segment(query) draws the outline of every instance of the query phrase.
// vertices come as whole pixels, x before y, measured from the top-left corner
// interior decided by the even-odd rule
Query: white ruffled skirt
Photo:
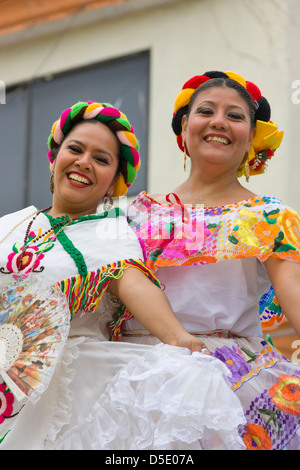
[[[73,335],[68,340],[49,386],[36,404],[27,403],[18,415],[13,427],[1,444],[0,449],[111,450],[179,450],[269,448],[299,448],[299,434],[300,401],[297,394],[300,390],[300,371],[298,366],[279,359],[274,352],[269,351],[268,358],[262,354],[256,356],[245,370],[225,348],[238,352],[237,348],[245,350],[248,354],[259,349],[259,339],[251,341],[219,338],[205,338],[207,345],[214,353],[214,357],[198,353],[191,354],[189,350],[160,344],[141,344],[130,342],[108,342],[96,336],[86,334],[94,329],[85,329],[83,320],[74,320]],[[278,377],[286,376],[290,377],[293,372],[295,380],[287,391],[292,397],[289,403],[287,398],[278,392]],[[86,336],[75,334],[81,331]],[[274,354],[274,363],[269,362]]]
[[[68,339],[62,356],[48,388],[35,405],[27,403],[19,414],[12,430],[6,437],[0,447],[4,449],[108,450],[189,449],[215,448],[222,449],[240,449],[244,447],[237,427],[245,422],[244,415],[239,400],[232,391],[227,380],[228,370],[218,359],[199,353],[191,354],[189,350],[161,344],[155,346],[129,343],[101,341],[97,338],[79,336]]]

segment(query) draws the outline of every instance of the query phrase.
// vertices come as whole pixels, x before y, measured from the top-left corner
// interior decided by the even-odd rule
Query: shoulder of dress
[[[134,199],[130,205],[141,204],[145,203],[148,204],[166,204],[166,196],[165,194],[157,193],[150,194],[145,191],[141,191]]]
[[[257,196],[235,203],[237,204],[230,204],[221,208],[226,212],[233,212],[231,213],[239,212],[242,210],[247,210],[252,212],[261,213],[265,211],[269,211],[276,210],[282,211],[287,208],[278,198],[270,196]]]
[[[25,215],[30,215],[28,214],[35,213],[38,209],[34,206],[32,205],[27,207],[11,213],[5,214],[2,216],[1,216],[0,220],[2,220],[5,218],[16,218],[21,217]]]
[[[27,207],[15,212],[3,215],[0,219],[0,230],[2,226],[6,229],[10,227],[12,224],[21,223],[24,219],[24,221],[35,214],[36,214],[37,210],[37,208],[33,206],[29,206]]]

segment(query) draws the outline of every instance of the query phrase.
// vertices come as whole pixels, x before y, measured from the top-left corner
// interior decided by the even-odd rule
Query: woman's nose
[[[90,156],[88,152],[84,152],[78,157],[75,163],[75,166],[89,170],[91,169],[91,160]]]
[[[212,118],[210,121],[210,125],[215,128],[221,129],[225,129],[227,126],[226,116],[221,112],[216,112],[212,117]]]

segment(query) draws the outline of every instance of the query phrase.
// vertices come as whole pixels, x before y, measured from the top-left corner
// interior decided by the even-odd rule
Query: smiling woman
[[[77,449],[144,448],[150,442],[136,430],[136,422],[144,423],[145,418],[136,414],[136,405],[122,395],[131,393],[130,385],[124,386],[118,398],[124,401],[123,418],[116,412],[110,390],[119,385],[118,376],[124,366],[148,353],[149,348],[107,341],[111,335],[106,325],[122,312],[128,316],[133,315],[154,335],[173,349],[179,365],[190,359],[191,352],[203,350],[204,344],[201,340],[188,333],[174,315],[155,277],[144,264],[142,250],[123,213],[119,208],[107,210],[99,204],[105,196],[116,196],[124,194],[133,182],[140,164],[137,139],[127,117],[111,105],[91,102],[81,102],[64,111],[54,124],[48,141],[50,166],[53,177],[53,204],[51,208],[40,210],[31,206],[0,219],[0,377],[0,441],[2,449]],[[92,433],[87,426],[92,415],[98,422]],[[148,420],[154,430],[158,404]],[[221,370],[218,377],[226,388]],[[47,287],[47,298],[40,298]],[[153,435],[150,444],[155,445]]]
[[[227,89],[224,87],[219,87],[209,88],[197,94],[187,115],[184,115],[182,126],[182,140],[186,149],[187,154],[191,156],[192,172],[196,166],[202,174],[208,174],[212,169],[212,163],[219,166],[213,168],[215,172],[214,179],[220,178],[224,179],[227,175],[232,179],[232,174],[235,176],[246,154],[250,151],[255,130],[251,127],[251,116],[248,104],[235,89]],[[233,182],[237,182],[236,177]]]
[[[240,182],[239,177],[264,173],[267,164],[280,144],[283,134],[270,119],[270,106],[256,85],[236,73],[212,71],[192,78],[185,83],[175,101],[172,123],[179,147],[190,160],[190,171],[186,179],[170,194],[149,195],[143,191],[130,206],[131,226],[138,236],[144,251],[147,265],[160,281],[177,317],[188,331],[201,338],[215,358],[227,367],[232,391],[242,407],[243,422],[235,427],[231,416],[230,449],[267,450],[291,449],[299,451],[300,445],[300,372],[299,361],[289,362],[263,335],[263,330],[272,329],[283,323],[286,316],[300,337],[300,217],[294,210],[284,205],[275,197],[254,194]],[[136,319],[130,319],[123,326],[122,341],[143,344],[154,344],[158,341],[149,335]],[[200,440],[203,449],[213,449],[218,437],[212,420],[207,426],[212,432]],[[209,390],[217,408],[212,416],[218,416],[224,405],[223,398],[217,403],[214,386]]]
[[[117,138],[109,128],[103,123],[96,121],[87,121],[77,125],[71,130],[62,143],[53,164],[53,203],[49,214],[55,217],[67,214],[72,218],[91,213],[95,213],[100,202],[105,196],[112,196],[119,169],[119,147]],[[99,149],[99,142],[102,143]]]

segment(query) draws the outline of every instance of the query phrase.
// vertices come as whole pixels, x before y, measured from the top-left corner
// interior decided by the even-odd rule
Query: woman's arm
[[[273,286],[276,297],[284,314],[298,336],[300,337],[300,263],[284,260],[282,260],[270,257],[265,263],[266,268],[271,282]]]
[[[175,316],[165,294],[140,271],[134,268],[127,268],[121,278],[111,281],[109,288],[112,293],[120,299],[122,303],[126,306],[134,317],[149,331],[161,341],[166,344],[189,348],[192,351],[199,351],[207,346],[199,339],[188,333],[180,322]]]

